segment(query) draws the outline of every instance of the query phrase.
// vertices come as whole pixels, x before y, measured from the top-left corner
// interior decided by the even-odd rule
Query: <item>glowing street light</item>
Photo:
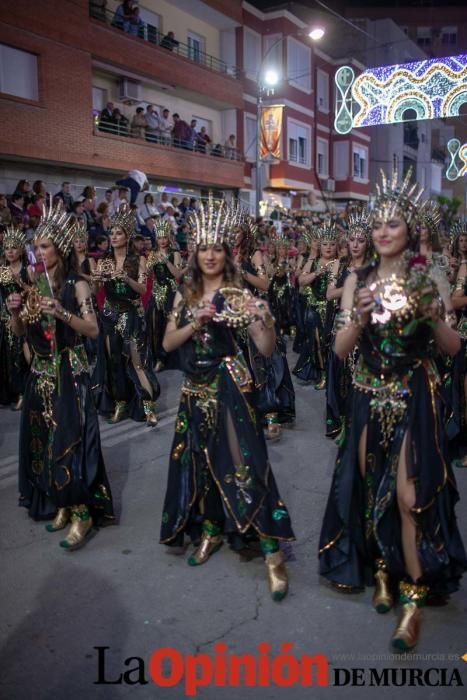
[[[324,28],[320,27],[316,27],[309,32],[308,35],[313,41],[317,41],[321,39],[324,36],[325,32]]]
[[[279,82],[279,75],[277,71],[272,69],[268,69],[265,74],[264,77],[264,81],[268,86],[273,87]]]

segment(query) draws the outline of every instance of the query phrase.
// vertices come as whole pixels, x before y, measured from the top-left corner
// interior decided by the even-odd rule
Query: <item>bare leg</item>
[[[415,583],[422,575],[422,571],[418,555],[416,543],[416,525],[412,513],[416,500],[415,486],[413,480],[409,479],[407,475],[407,432],[403,440],[399,460],[397,472],[397,497],[399,510],[401,518],[402,536],[402,546],[407,573],[408,573]]]

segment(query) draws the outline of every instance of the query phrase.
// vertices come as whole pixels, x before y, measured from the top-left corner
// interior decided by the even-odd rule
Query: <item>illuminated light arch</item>
[[[439,58],[399,65],[387,66],[368,69],[354,79],[353,69],[348,66],[341,67],[336,73],[336,109],[335,126],[337,133],[348,133],[352,128],[393,123],[397,121],[404,121],[402,117],[406,109],[415,109],[418,119],[429,119],[458,115],[461,105],[467,101],[467,53],[452,57]]]

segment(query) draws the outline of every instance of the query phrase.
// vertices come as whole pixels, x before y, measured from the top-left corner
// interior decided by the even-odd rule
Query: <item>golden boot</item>
[[[389,576],[386,564],[383,559],[379,559],[376,563],[377,568],[374,575],[375,581],[375,588],[373,596],[373,605],[377,612],[381,614],[387,613],[393,606],[394,602],[390,587]]]
[[[405,582],[401,582],[399,586],[401,607],[401,611],[396,629],[391,639],[391,646],[397,651],[409,651],[415,648],[418,641],[422,615],[421,609],[424,605],[429,590],[427,586]]]
[[[155,401],[144,400],[143,403],[144,411],[146,418],[146,424],[151,427],[155,427],[158,422],[158,417],[155,410]]]
[[[23,395],[19,395],[19,396],[16,403],[13,404],[11,408],[12,408],[13,411],[19,411],[22,409],[23,403]]]
[[[281,426],[278,421],[278,417],[277,413],[267,413],[265,416],[267,423],[265,431],[265,438],[272,441],[279,440],[281,436]]]
[[[46,525],[46,530],[49,532],[54,532],[62,529],[66,527],[70,520],[71,514],[71,509],[67,507],[63,508],[59,508],[53,522]]]
[[[60,546],[69,551],[75,550],[83,546],[92,533],[92,528],[93,522],[89,510],[86,505],[80,505],[71,507],[71,525],[68,533],[65,539],[60,542]]]
[[[279,602],[287,595],[288,589],[288,577],[282,553],[279,549],[278,551],[271,553],[265,555],[265,563],[267,570],[268,579],[271,595],[274,600]]]
[[[116,424],[122,420],[126,417],[127,407],[127,402],[123,401],[116,401],[114,413],[108,421],[108,423],[112,424]]]
[[[199,546],[187,561],[190,566],[197,566],[205,563],[213,553],[219,550],[223,543],[223,535],[208,535],[207,533],[203,533],[201,537],[201,541]]]

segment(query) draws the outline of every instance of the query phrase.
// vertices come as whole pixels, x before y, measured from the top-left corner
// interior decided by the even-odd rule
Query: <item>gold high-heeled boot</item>
[[[117,401],[115,404],[115,408],[114,412],[112,416],[107,422],[111,424],[116,424],[122,420],[126,417],[127,407],[127,401]]]
[[[288,590],[288,577],[282,553],[279,549],[278,551],[271,553],[265,554],[265,562],[267,571],[269,586],[272,598],[279,603],[287,594]]]
[[[378,559],[376,562],[376,571],[374,575],[375,581],[375,588],[373,596],[373,605],[377,612],[381,614],[387,613],[393,606],[394,602],[389,583],[389,576],[386,563],[383,559]]]
[[[149,400],[143,400],[143,405],[144,411],[146,418],[146,424],[151,427],[157,426],[158,422],[158,417],[155,411],[155,401]]]
[[[278,420],[278,413],[273,412],[265,414],[267,425],[265,431],[265,438],[272,441],[279,440],[281,436],[281,426]]]
[[[11,406],[13,407],[11,407],[13,411],[19,411],[22,409],[23,403],[23,395],[19,395],[19,396],[16,403]]]
[[[396,629],[391,639],[391,644],[394,649],[398,651],[408,651],[414,649],[418,641],[422,614],[421,608],[423,608],[429,590],[428,586],[411,583],[402,581],[399,585],[399,599],[401,604],[401,612]]]
[[[85,504],[71,507],[71,525],[67,537],[60,542],[60,546],[69,551],[75,550],[83,546],[91,534],[93,522],[87,506]]]
[[[59,508],[53,522],[46,525],[46,530],[49,532],[54,532],[62,529],[66,527],[70,520],[71,514],[71,510],[67,507]]]
[[[208,560],[210,556],[220,549],[223,543],[223,537],[221,534],[217,535],[210,535],[203,531],[201,538],[201,541],[199,546],[187,561],[190,566],[195,566],[203,564]]]

